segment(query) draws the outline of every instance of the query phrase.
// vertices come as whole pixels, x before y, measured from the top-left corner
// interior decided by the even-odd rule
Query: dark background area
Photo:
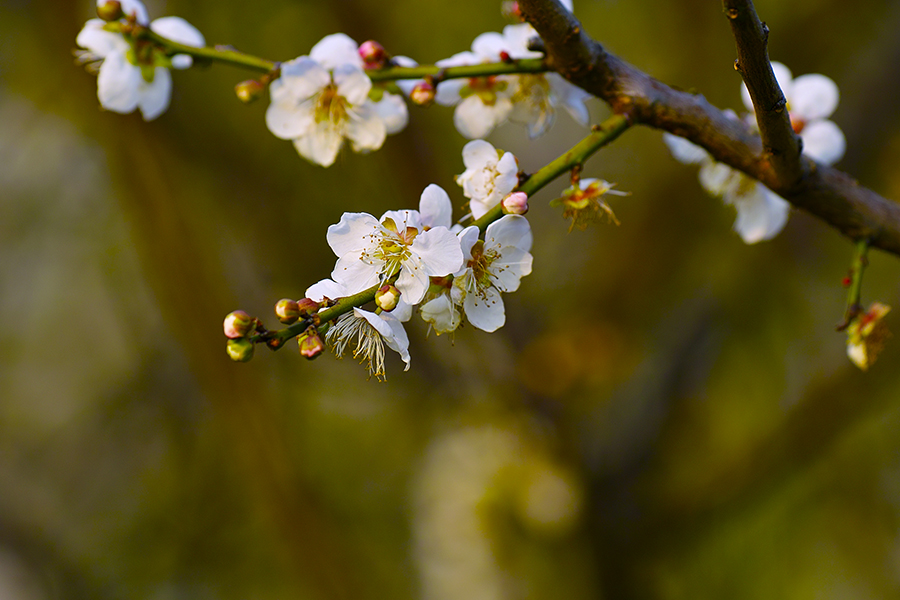
[[[460,205],[461,146],[448,108],[410,108],[410,126],[370,156],[344,151],[331,169],[312,166],[264,128],[265,101],[242,106],[231,89],[250,74],[224,65],[175,73],[172,106],[154,123],[98,110],[96,78],[74,64],[75,35],[93,12],[93,2],[1,1],[0,6],[0,301],[5,327],[0,328],[0,599],[460,598],[857,599],[900,595],[900,346],[895,339],[867,374],[847,361],[840,323],[853,244],[822,223],[797,211],[775,241],[747,247],[731,229],[735,210],[703,194],[694,168],[672,160],[656,131],[634,128],[588,162],[584,174],[612,181],[633,195],[610,200],[621,223],[572,232],[548,202],[566,185],[560,180],[531,199],[534,271],[506,301],[508,325],[493,335],[465,327],[453,337],[429,335],[418,317],[410,323],[412,370],[391,354],[386,384],[375,382],[353,359],[305,361],[292,346],[239,365],[227,359],[220,325],[225,314],[240,307],[274,325],[273,304],[329,274],[334,262],[324,231],[345,212],[413,208],[427,183],[441,184]],[[834,119],[848,137],[848,154],[837,166],[887,197],[900,198],[900,3],[883,1],[759,0],[757,9],[770,28],[770,54],[799,74],[820,71],[837,81],[843,95]],[[151,18],[177,14],[195,25],[208,40],[277,61],[305,54],[321,37],[339,30],[428,64],[467,48],[478,33],[503,29],[498,2],[271,2],[147,2]],[[671,85],[702,92],[717,106],[741,109],[730,29],[715,0],[579,0],[575,8],[589,33],[630,62]],[[563,113],[549,134],[532,142],[518,125],[506,124],[488,139],[533,172],[576,142],[585,132]],[[873,251],[862,298],[898,305],[900,262]],[[594,123],[609,115],[604,104],[592,101]]]

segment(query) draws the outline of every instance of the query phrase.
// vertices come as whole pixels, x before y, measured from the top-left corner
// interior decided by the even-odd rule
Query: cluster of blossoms
[[[186,69],[192,65],[192,57],[186,54],[168,55],[163,49],[134,34],[145,29],[184,45],[200,47],[206,43],[202,34],[185,20],[178,17],[163,17],[150,22],[145,6],[138,0],[125,0],[117,1],[97,0],[99,18],[89,20],[78,35],[75,42],[85,50],[78,53],[79,61],[92,66],[98,70],[98,97],[102,108],[119,113],[130,113],[139,108],[145,120],[153,120],[167,109],[170,101],[172,83],[169,68]]]
[[[479,140],[468,144],[463,156],[482,155],[483,162],[467,161],[465,173],[457,178],[472,203],[484,208],[483,214],[501,204],[499,217],[486,225],[465,227],[452,221],[452,204],[447,191],[432,183],[421,194],[418,210],[386,211],[379,219],[367,213],[344,213],[339,222],[328,228],[327,242],[338,258],[330,277],[310,286],[301,300],[280,300],[275,309],[281,323],[292,324],[302,319],[306,329],[298,333],[301,353],[311,359],[320,354],[324,346],[318,332],[324,331],[325,339],[339,357],[353,347],[352,355],[368,365],[370,373],[380,378],[384,375],[384,346],[397,352],[409,367],[409,341],[403,325],[417,312],[438,335],[455,331],[465,320],[482,331],[493,332],[505,324],[505,312],[501,294],[516,291],[521,278],[532,271],[531,227],[522,214],[527,211],[527,196],[507,185],[507,168],[496,169],[508,155],[514,183],[518,181],[515,158]],[[229,354],[236,360],[250,360],[254,335],[266,334],[257,320],[238,310],[226,317],[225,325]],[[356,306],[331,318],[323,312],[347,298],[358,297],[373,289],[374,312]],[[500,188],[509,188],[505,195],[494,193]]]
[[[392,67],[413,67],[418,63],[407,57],[390,57],[381,45],[371,41],[359,45],[345,34],[328,35],[303,56],[281,63],[261,80],[245,81],[235,87],[239,97],[246,102],[259,97],[268,83],[271,101],[266,113],[266,126],[275,136],[291,141],[301,157],[326,168],[334,163],[346,139],[353,151],[363,153],[379,149],[388,135],[400,132],[408,124],[408,111],[404,97],[388,90],[385,84],[374,84],[368,73]],[[164,43],[147,35],[147,31],[182,45],[203,47],[205,38],[182,18],[166,17],[149,23],[146,8],[139,0],[96,0],[101,18],[89,20],[77,38],[80,61],[98,66],[98,95],[102,108],[127,114],[139,107],[146,121],[156,118],[168,108],[171,95],[170,68],[186,69],[193,64],[188,54],[173,54]],[[524,124],[532,137],[542,134],[553,123],[556,107],[563,106],[581,125],[588,125],[589,115],[585,102],[589,95],[557,74],[540,72],[531,74],[491,75],[455,79],[397,80],[397,87],[416,103],[456,106],[454,121],[461,134],[470,139],[484,138],[496,126],[508,120]],[[529,49],[529,42],[538,36],[530,24],[522,23],[508,26],[502,32],[478,35],[470,50],[436,62],[437,67],[512,63],[524,59],[541,59],[542,53]]]
[[[675,158],[683,163],[700,165],[699,179],[702,187],[710,194],[719,197],[737,209],[737,218],[733,227],[746,243],[751,244],[770,239],[780,233],[786,223],[790,207],[789,203],[759,182],[724,164],[716,162],[705,150],[681,138],[664,133],[664,140]],[[794,78],[788,68],[781,63],[773,62],[772,67],[786,100],[792,126],[803,142],[803,154],[825,165],[832,165],[843,157],[846,146],[845,138],[837,125],[828,119],[837,107],[839,100],[839,91],[832,79],[820,74],[809,74]],[[750,114],[744,117],[755,128],[756,122],[749,93],[744,85],[742,91],[743,101]],[[730,113],[737,120],[737,115]]]

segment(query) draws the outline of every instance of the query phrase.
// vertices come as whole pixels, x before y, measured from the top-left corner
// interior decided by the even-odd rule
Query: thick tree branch
[[[735,62],[735,68],[741,75],[747,87],[753,104],[766,158],[770,161],[772,168],[784,187],[789,189],[799,184],[805,175],[803,169],[805,165],[801,160],[801,140],[793,130],[787,108],[787,102],[773,72],[767,53],[768,29],[760,20],[756,13],[751,0],[724,0],[723,4],[726,15],[730,21],[736,44],[738,58]]]
[[[519,0],[519,5],[528,20],[542,37],[551,64],[568,80],[607,102],[616,113],[627,115],[633,123],[655,127],[686,138],[703,147],[715,158],[754,177],[796,206],[822,219],[853,240],[868,238],[872,246],[900,256],[900,206],[863,187],[844,173],[817,163],[805,157],[800,158],[804,174],[799,183],[782,182],[763,153],[760,138],[744,124],[729,117],[700,96],[673,89],[610,53],[585,33],[577,19],[555,0]]]

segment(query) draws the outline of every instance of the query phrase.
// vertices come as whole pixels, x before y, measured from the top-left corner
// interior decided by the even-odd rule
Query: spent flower
[[[883,320],[890,310],[890,306],[874,301],[867,311],[862,312],[852,319],[847,329],[847,354],[852,362],[864,371],[875,361],[890,333],[886,324]]]

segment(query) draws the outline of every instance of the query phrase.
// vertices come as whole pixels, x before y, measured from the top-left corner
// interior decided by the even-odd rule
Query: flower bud
[[[243,81],[235,85],[235,92],[239,100],[246,104],[254,101],[261,97],[264,91],[265,87],[260,81],[250,79]]]
[[[97,14],[102,20],[110,22],[120,20],[124,15],[120,2],[115,0],[111,0],[97,7]]]
[[[427,81],[423,81],[414,86],[410,93],[410,100],[414,103],[420,106],[428,106],[433,103],[435,96],[435,89],[434,85]]]
[[[226,350],[229,356],[233,361],[240,362],[246,362],[253,358],[254,350],[254,344],[248,338],[240,338],[236,339],[229,339],[227,343]]]
[[[289,299],[280,299],[275,306],[275,312],[278,319],[281,323],[287,324],[291,324],[297,321],[301,316],[300,309],[297,301]]]
[[[523,215],[528,211],[528,195],[521,191],[511,193],[502,200],[502,209],[504,214]]]
[[[242,338],[250,333],[255,328],[256,319],[252,317],[242,310],[238,310],[228,314],[225,319],[223,326],[226,337],[233,339]]]
[[[300,354],[310,360],[318,357],[325,350],[325,345],[315,328],[310,328],[307,332],[300,336],[298,341]]]
[[[319,303],[309,298],[304,298],[297,301],[298,309],[300,316],[304,318],[308,317],[318,312],[320,305]]]
[[[372,40],[368,40],[359,46],[358,52],[364,63],[365,69],[379,69],[384,68],[389,57],[384,47],[379,43]]]
[[[395,286],[388,284],[381,286],[376,293],[374,298],[377,306],[385,311],[391,311],[396,307],[400,297],[400,291]]]

